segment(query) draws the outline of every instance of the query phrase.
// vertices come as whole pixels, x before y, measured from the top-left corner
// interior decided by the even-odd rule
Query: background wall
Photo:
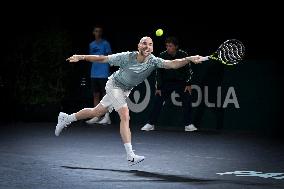
[[[273,70],[276,62],[261,60],[255,60],[251,61],[246,61],[234,67],[219,65],[213,62],[207,62],[202,65],[194,65],[194,73],[195,77],[192,94],[193,104],[193,120],[194,124],[203,129],[216,129],[246,131],[250,131],[273,132],[282,130],[281,117],[281,110],[283,102],[283,89],[281,86],[281,79],[284,77],[279,75],[277,70]],[[181,107],[176,105],[172,99],[165,103],[164,108],[159,119],[158,127],[162,128],[173,127],[179,129],[183,129],[182,120],[182,111]],[[147,121],[147,117],[150,113],[151,108],[153,105],[154,89],[152,86],[151,90],[151,99],[147,108],[141,113],[132,113],[132,121],[136,123],[143,124]],[[141,93],[141,97],[140,104],[145,94],[146,86],[143,82],[140,86],[135,89]],[[149,81],[154,87],[154,77],[149,77]],[[134,103],[133,91],[129,97]],[[175,101],[179,101],[178,96]]]
[[[270,6],[256,10],[249,7],[242,7],[242,14],[232,14],[235,10],[231,9],[224,12],[208,11],[202,15],[197,11],[192,10],[191,14],[181,11],[160,14],[151,12],[147,14],[138,10],[134,13],[122,11],[111,14],[95,12],[93,8],[79,9],[62,9],[46,5],[46,7],[53,7],[52,12],[44,9],[35,9],[28,14],[22,9],[12,9],[11,14],[1,17],[3,25],[1,33],[3,37],[2,41],[3,53],[0,66],[0,91],[1,121],[56,121],[56,117],[59,111],[73,112],[85,106],[91,106],[91,96],[89,92],[89,63],[69,64],[64,60],[73,54],[86,54],[88,50],[88,45],[93,39],[91,33],[94,25],[101,24],[105,27],[105,38],[110,41],[114,53],[130,50],[136,50],[139,39],[143,36],[151,36],[154,41],[154,54],[158,55],[164,48],[164,41],[167,36],[174,35],[180,39],[180,47],[192,54],[206,55],[216,50],[220,43],[230,38],[236,38],[242,41],[246,47],[246,58],[243,64],[229,68],[208,63],[194,67],[195,75],[195,85],[201,89],[202,99],[200,106],[194,107],[194,122],[198,127],[206,129],[225,129],[272,132],[283,131],[282,124],[281,110],[283,102],[283,86],[282,61],[274,54],[279,54],[280,49],[276,47],[281,38],[282,34],[278,24],[279,16],[277,10],[270,14],[262,14]],[[180,108],[171,102],[167,102],[160,118],[159,126],[179,129],[181,123]],[[139,127],[145,123],[152,104],[154,88],[153,75],[148,79],[151,90],[150,103],[141,113],[131,112],[131,122]],[[229,103],[226,108],[215,108],[204,105],[204,98],[206,87],[208,87],[208,102],[217,103],[219,98],[222,106],[228,92],[230,100],[235,93],[240,108],[236,108],[234,103]],[[145,94],[145,84],[143,83],[134,89],[130,99],[135,102],[133,95],[136,90],[140,92],[139,104]],[[163,28],[165,34],[161,37],[155,37],[154,33],[157,28]],[[224,14],[229,15],[232,22],[220,20]],[[196,102],[199,97],[197,90],[193,90],[193,101]],[[217,94],[218,87],[221,87],[221,99]],[[117,115],[113,114],[114,119],[117,120]]]

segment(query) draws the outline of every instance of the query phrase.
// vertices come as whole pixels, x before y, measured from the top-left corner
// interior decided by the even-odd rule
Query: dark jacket
[[[182,83],[184,82],[186,86],[192,85],[191,84],[193,72],[189,63],[183,67],[176,69],[157,69],[156,74],[156,79],[157,89],[160,90],[162,86],[163,86],[168,83]],[[167,51],[160,53],[159,57],[166,60],[171,60],[183,58],[188,56],[188,55],[185,51],[178,49],[175,55],[176,56],[173,56],[167,53]]]

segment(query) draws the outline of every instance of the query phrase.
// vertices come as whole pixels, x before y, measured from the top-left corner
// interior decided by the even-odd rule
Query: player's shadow
[[[173,175],[157,173],[144,171],[136,170],[128,170],[110,169],[92,168],[81,167],[65,166],[61,166],[61,167],[69,169],[81,169],[101,171],[108,171],[132,174],[133,176],[146,178],[150,178],[152,180],[147,180],[147,181],[151,181],[170,182],[204,182],[217,181],[215,180],[205,179],[193,178],[182,176]],[[134,180],[137,181],[144,181],[146,180]],[[124,181],[126,180],[122,180],[120,181]]]
[[[260,183],[250,181],[240,180],[230,180],[212,179],[208,179],[194,178],[190,177],[165,174],[151,172],[135,170],[125,170],[113,169],[91,168],[85,167],[65,166],[60,166],[67,169],[92,170],[99,171],[107,171],[124,173],[131,174],[134,176],[138,177],[149,178],[149,180],[147,179],[141,179],[135,180],[131,179],[127,180],[123,179],[123,180],[119,179],[105,180],[99,180],[102,182],[125,182],[123,181],[132,182],[143,182],[148,181],[153,182],[177,182],[195,184],[230,184],[243,186],[254,186],[258,187],[263,186],[261,187],[266,186],[270,188],[273,187],[279,188],[283,188],[283,185],[280,183],[264,183],[258,182]]]

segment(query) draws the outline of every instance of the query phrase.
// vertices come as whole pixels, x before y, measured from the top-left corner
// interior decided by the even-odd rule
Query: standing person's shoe
[[[142,127],[141,130],[146,131],[150,131],[155,129],[154,125],[148,124],[148,123]]]
[[[101,124],[107,125],[105,124],[111,124],[111,120],[109,114],[110,113],[106,113],[105,115],[101,120],[96,123]]]
[[[58,118],[58,122],[56,126],[55,133],[56,136],[59,136],[63,129],[69,125],[70,124],[72,123],[69,120],[69,115],[65,113],[61,112],[60,111]]]
[[[144,156],[141,156],[133,154],[132,155],[128,155],[127,157],[128,165],[131,166],[135,165],[143,161],[145,158]]]
[[[193,124],[189,124],[191,125],[185,126],[185,131],[196,131],[197,129]]]
[[[86,121],[87,124],[93,124],[98,123],[101,119],[97,117],[95,117]]]

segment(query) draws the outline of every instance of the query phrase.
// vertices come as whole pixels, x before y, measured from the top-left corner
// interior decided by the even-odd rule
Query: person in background
[[[93,104],[95,108],[99,103],[102,98],[106,93],[105,90],[105,86],[107,81],[110,74],[110,68],[109,64],[102,64],[94,61],[93,63],[92,61],[91,74],[91,88],[93,95]],[[110,43],[106,40],[102,38],[103,34],[103,27],[98,25],[94,27],[93,34],[95,38],[95,40],[90,43],[89,46],[89,54],[92,55],[108,55],[112,53]],[[100,117],[95,117],[91,119],[86,121],[86,123],[91,124],[97,123],[100,124],[111,124],[111,121],[109,113],[106,113],[104,117],[98,118]]]
[[[147,124],[142,127],[141,130],[148,131],[154,130],[160,113],[162,108],[165,101],[171,97],[171,92],[175,91],[180,95],[182,103],[183,117],[183,123],[185,131],[194,131],[198,129],[192,124],[192,107],[191,102],[192,104],[191,97],[191,84],[193,72],[189,63],[187,65],[178,69],[156,69],[156,90],[155,95],[154,106],[151,113]],[[183,58],[189,55],[184,51],[179,48],[178,41],[176,37],[168,37],[165,41],[166,51],[162,52],[159,57],[166,60],[171,60]]]

